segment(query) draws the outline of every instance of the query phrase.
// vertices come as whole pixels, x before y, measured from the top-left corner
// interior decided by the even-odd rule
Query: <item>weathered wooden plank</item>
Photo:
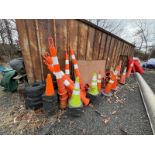
[[[120,42],[120,46],[119,47],[117,56],[115,60],[115,67],[119,64],[120,60],[120,57],[124,44],[123,42]]]
[[[93,56],[93,60],[98,60],[99,52],[100,52],[101,38],[102,34],[101,31],[96,30],[95,32],[94,45]]]
[[[108,34],[106,43],[105,47],[105,51],[103,56],[103,60],[106,60],[107,58],[110,46],[112,37],[109,35]]]
[[[85,60],[86,56],[87,43],[88,31],[88,26],[86,24],[80,23],[79,24],[79,29],[78,44],[78,60]]]
[[[41,65],[39,53],[39,50],[37,44],[37,38],[36,34],[35,21],[31,19],[27,20],[25,20],[26,24],[26,25],[31,27],[31,29],[27,29],[28,35],[29,46],[30,52],[32,63],[33,66],[32,66],[34,74],[34,77],[35,81],[42,80]]]
[[[36,28],[37,33],[37,37],[39,49],[40,56],[45,52],[49,52],[48,39],[49,35],[50,36],[48,24],[47,20],[43,19],[45,20],[40,19],[38,20],[36,20],[36,26],[37,30]],[[42,66],[41,67],[43,71],[42,70],[43,74],[43,79],[45,80],[46,77],[49,72],[46,66],[43,64],[42,59],[43,58],[40,58],[42,63]]]
[[[28,37],[26,29],[25,20],[16,20],[17,28],[19,35],[19,39],[20,45],[22,52],[22,53],[24,60],[25,67],[29,83],[31,83],[35,81],[33,71],[33,65],[32,63],[31,56],[29,48],[29,44]]]
[[[62,70],[64,70],[65,62],[65,52],[67,49],[67,22],[64,18],[63,20],[61,19],[57,19],[56,22],[56,39],[57,49],[57,53],[59,60],[60,65]]]
[[[116,53],[119,43],[118,45],[118,41],[119,40],[115,39],[115,45],[113,49],[110,61],[110,67],[114,67],[114,57],[116,57]]]
[[[111,42],[110,47],[107,58],[106,63],[107,68],[110,68],[110,63],[111,57],[115,44],[115,38],[112,38]]]
[[[88,39],[87,44],[87,49],[86,56],[86,60],[92,60],[93,50],[93,45],[95,32],[93,28],[89,27],[88,32],[88,37],[87,41]]]
[[[68,20],[67,23],[68,21],[68,26],[67,30],[68,36],[68,49],[73,49],[76,55],[77,51],[77,47],[78,37],[78,21],[74,20]]]
[[[102,33],[102,35],[101,42],[99,55],[98,59],[101,60],[103,59],[103,56],[105,51],[106,39],[107,35],[104,33]]]

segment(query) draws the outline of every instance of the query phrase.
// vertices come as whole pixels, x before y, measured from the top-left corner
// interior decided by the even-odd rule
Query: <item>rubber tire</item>
[[[42,101],[47,102],[58,102],[58,98],[56,94],[55,96],[47,97],[49,96],[45,97],[46,96],[42,97]]]
[[[42,101],[42,97],[40,96],[38,97],[32,97],[34,98],[30,97],[27,97],[27,100],[31,102],[33,102]]]
[[[40,82],[36,82],[38,83],[35,83],[30,86],[25,87],[25,92],[27,96],[31,98],[32,96],[32,98],[35,97],[41,96],[43,94],[45,87],[46,86],[42,83]]]
[[[43,104],[42,105],[42,101],[33,102],[27,99],[25,101],[25,105],[26,107],[34,110],[37,109],[42,108]]]

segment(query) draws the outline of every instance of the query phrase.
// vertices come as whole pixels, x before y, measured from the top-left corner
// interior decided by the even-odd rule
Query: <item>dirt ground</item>
[[[136,80],[133,75],[127,81],[126,85],[119,85],[117,90],[112,97],[108,97],[100,96],[96,105],[91,104],[83,109],[83,113],[81,117],[77,118],[72,118],[67,115],[65,111],[60,111],[56,114],[54,116],[48,117],[44,114],[42,110],[34,111],[30,110],[26,110],[24,104],[24,98],[21,94],[17,93],[10,93],[2,91],[2,88],[0,88],[0,134],[43,134],[74,135],[80,134],[89,135],[136,135],[148,135],[152,134],[152,132],[146,112],[141,98]],[[148,77],[150,75],[147,71],[144,76]],[[153,74],[154,78],[149,80],[154,80],[155,74]]]

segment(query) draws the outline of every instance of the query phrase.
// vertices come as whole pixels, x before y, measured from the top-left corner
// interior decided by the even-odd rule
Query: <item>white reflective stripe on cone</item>
[[[73,94],[76,95],[80,95],[80,91],[74,90],[73,89]]]
[[[64,72],[62,71],[60,71],[62,76],[64,76]]]
[[[101,83],[101,80],[97,80],[98,83]]]
[[[56,57],[52,57],[53,64],[59,64],[57,56]]]
[[[64,80],[64,84],[65,86],[69,86],[70,84],[71,83],[67,80]]]
[[[92,86],[96,86],[98,84],[96,82],[92,82],[91,84]]]
[[[109,83],[113,84],[115,82],[112,80],[110,80]]]
[[[65,60],[65,64],[69,64],[69,60]]]
[[[74,66],[74,69],[78,69],[78,65],[76,63]]]
[[[118,73],[118,71],[116,69],[114,72],[114,75],[117,75]]]
[[[62,77],[62,76],[61,72],[57,72],[56,75],[56,79],[61,79]]]
[[[97,80],[97,77],[95,76],[93,76],[92,80],[95,81]]]
[[[75,59],[75,55],[74,54],[70,57],[73,59]]]
[[[69,70],[65,70],[65,74],[70,74],[70,71]]]
[[[101,79],[101,74],[99,74],[98,77],[98,79]]]
[[[75,83],[74,86],[74,88],[78,89],[79,87],[79,83]]]

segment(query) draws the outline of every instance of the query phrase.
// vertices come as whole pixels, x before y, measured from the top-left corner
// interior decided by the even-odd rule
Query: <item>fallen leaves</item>
[[[103,121],[106,125],[110,120],[112,118],[108,117],[104,119],[103,120]]]
[[[115,111],[112,111],[112,115],[115,115],[117,112],[117,110],[113,110]]]

